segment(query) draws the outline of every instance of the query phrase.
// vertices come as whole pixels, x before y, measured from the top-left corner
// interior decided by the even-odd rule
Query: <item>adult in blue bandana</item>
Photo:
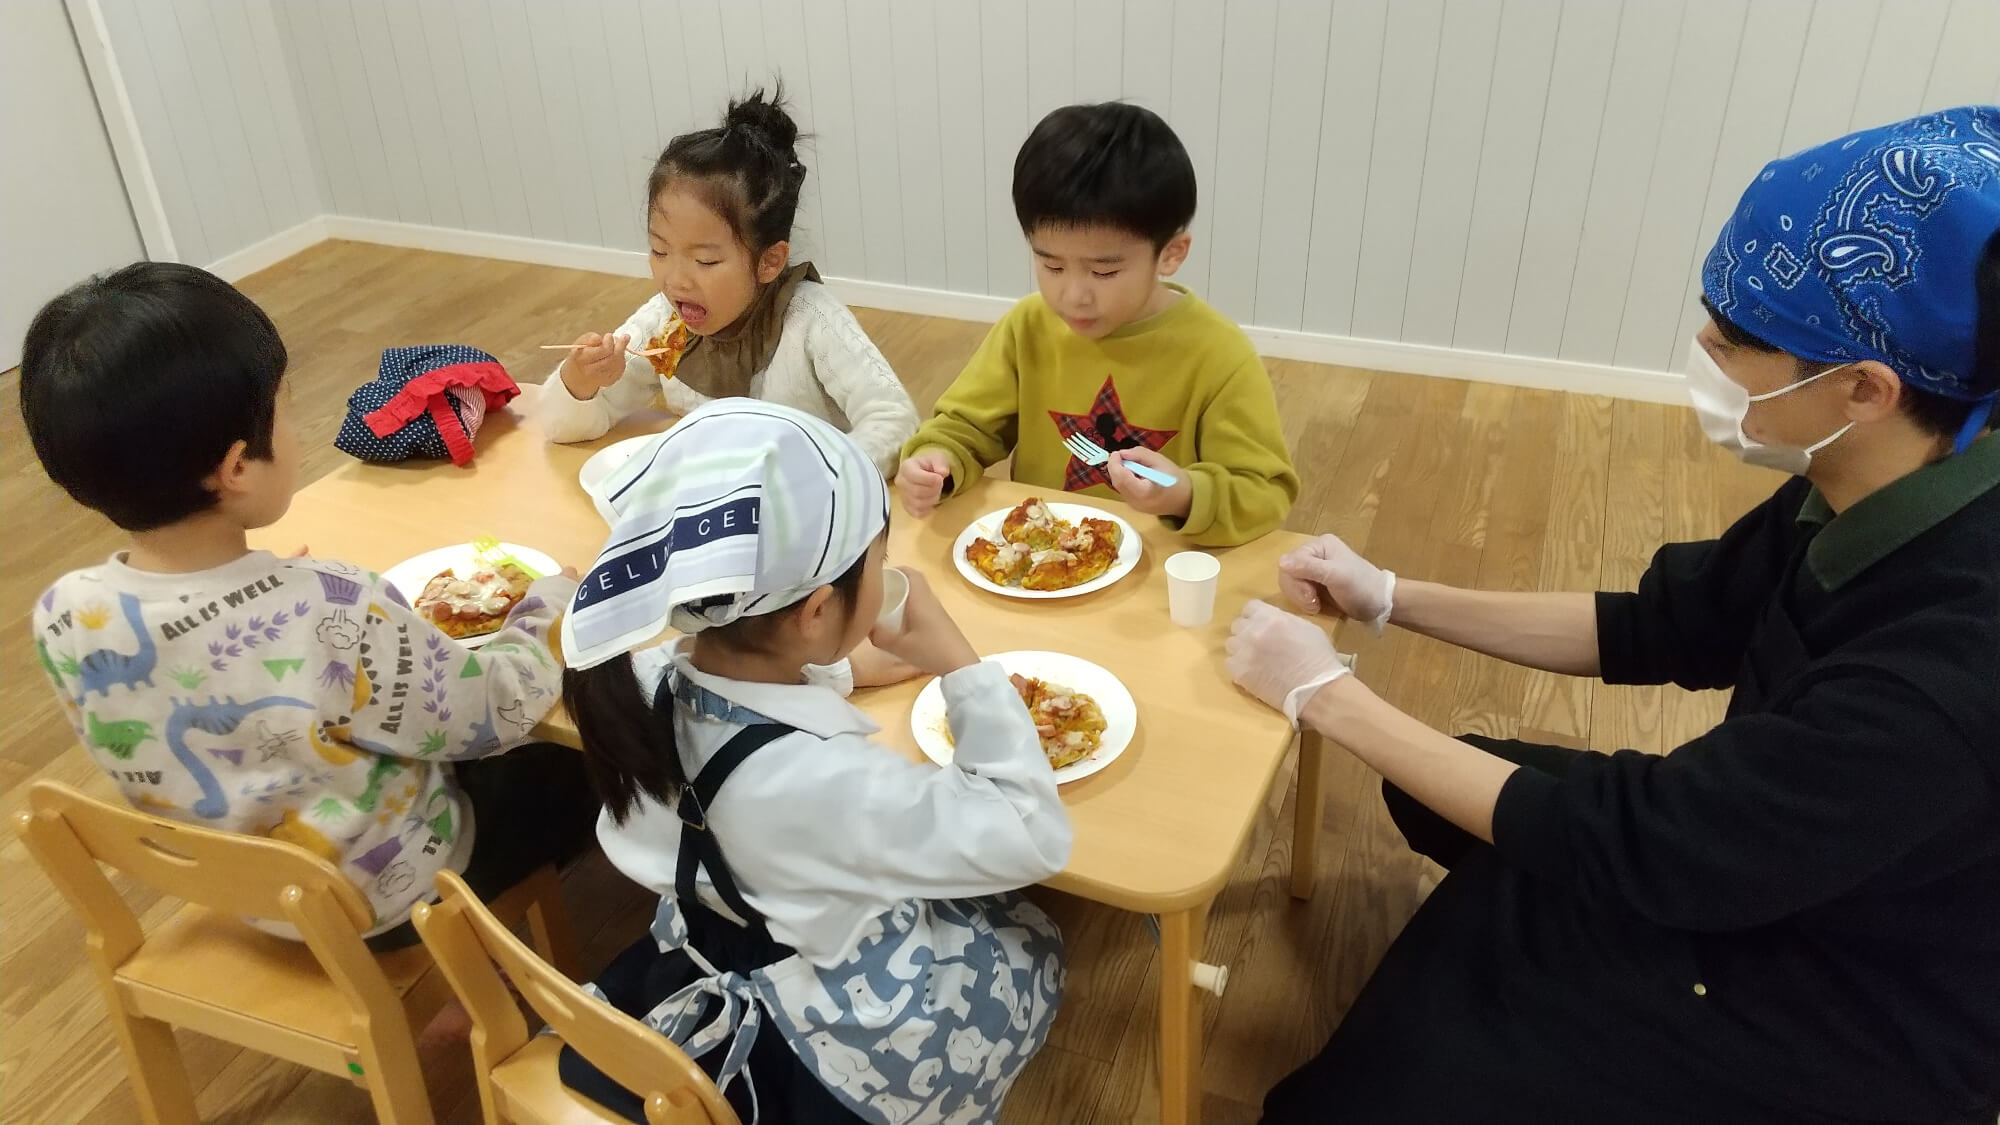
[[[2000,440],[1990,432],[2000,380],[2000,106],[1952,109],[1853,135],[1767,165],[1723,228],[1702,274],[1709,317],[1691,346],[1689,384],[1706,433],[1747,461],[1793,474],[1717,540],[1663,546],[1634,591],[1592,594],[1471,591],[1394,576],[1327,535],[1285,557],[1278,584],[1299,609],[1406,628],[1531,668],[1622,683],[1733,691],[1723,723],[1665,755],[1586,751],[1433,731],[1381,700],[1347,671],[1319,625],[1257,601],[1233,627],[1228,666],[1241,687],[1344,746],[1383,775],[1386,805],[1412,847],[1450,870],[1400,935],[1324,1049],[1270,1092],[1266,1122],[1993,1123],[2000,1111]]]

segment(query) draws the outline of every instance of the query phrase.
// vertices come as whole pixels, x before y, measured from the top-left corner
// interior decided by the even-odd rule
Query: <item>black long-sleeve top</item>
[[[1815,1121],[1992,1122],[2000,1111],[2000,437],[1987,437],[1965,453],[1924,468],[1835,516],[1805,480],[1793,480],[1715,541],[1663,547],[1634,593],[1600,594],[1596,605],[1603,676],[1608,682],[1735,690],[1725,721],[1664,757],[1631,751],[1585,755],[1561,777],[1522,768],[1504,786],[1494,814],[1494,844],[1517,889],[1519,933],[1494,936],[1518,954],[1577,975],[1562,992],[1601,996],[1605,1008],[1678,1072],[1704,1076]],[[1580,1004],[1574,997],[1515,998],[1520,1005]]]

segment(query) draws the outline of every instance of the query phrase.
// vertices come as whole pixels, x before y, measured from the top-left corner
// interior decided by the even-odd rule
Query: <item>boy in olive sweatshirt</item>
[[[1300,483],[1287,451],[1268,374],[1241,328],[1187,290],[1166,282],[1187,257],[1197,192],[1192,164],[1179,139],[1158,115],[1127,103],[1067,106],[1044,117],[1017,155],[1012,188],[1017,215],[1035,257],[1039,293],[1021,300],[994,328],[905,449],[896,484],[907,510],[921,518],[1012,452],[1014,480],[1044,488],[1121,499],[1204,546],[1237,546],[1279,527],[1296,498]],[[1074,457],[1063,442],[1076,433],[1112,452],[1109,464],[1093,467]],[[1133,471],[1136,464],[1172,480],[1160,484]]]

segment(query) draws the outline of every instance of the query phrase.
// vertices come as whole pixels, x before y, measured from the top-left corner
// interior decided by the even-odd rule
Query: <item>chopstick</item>
[[[649,357],[668,353],[673,349],[665,348],[660,348],[640,350],[627,348],[627,354],[643,357]],[[547,344],[538,346],[542,350],[567,350],[574,351],[586,346],[578,344]]]

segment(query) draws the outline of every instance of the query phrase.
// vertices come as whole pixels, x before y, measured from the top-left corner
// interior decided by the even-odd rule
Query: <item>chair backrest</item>
[[[358,935],[373,923],[373,909],[361,891],[327,860],[291,843],[186,824],[100,801],[55,781],[43,780],[30,785],[27,811],[15,817],[18,830],[61,892],[105,944],[114,964],[130,954],[144,940],[131,910],[97,865],[102,862],[164,893],[229,915],[289,921],[318,953],[323,943],[358,944]]]
[[[644,1098],[649,1125],[740,1125],[739,1119],[708,1076],[671,1040],[591,996],[543,960],[500,922],[458,876],[448,870],[437,875],[438,903],[417,905],[412,915],[419,933],[479,1029],[472,1039],[482,1100],[493,1107],[490,1071],[528,1043],[528,1028],[508,989],[508,981],[555,1033],[614,1081]]]

